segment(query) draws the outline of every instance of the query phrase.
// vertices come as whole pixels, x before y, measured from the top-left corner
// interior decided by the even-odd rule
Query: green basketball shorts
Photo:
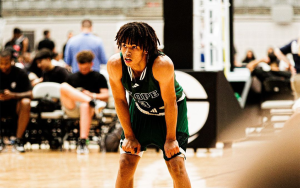
[[[186,99],[185,99],[177,103],[178,107],[178,112],[176,132],[176,138],[179,144],[180,152],[169,158],[166,157],[164,149],[164,146],[166,138],[166,125],[165,116],[146,115],[137,109],[134,101],[131,102],[130,107],[131,125],[136,138],[139,142],[141,144],[141,152],[139,156],[141,157],[143,152],[142,151],[146,151],[148,145],[153,144],[160,148],[163,152],[164,159],[167,161],[177,156],[180,156],[186,158],[185,154],[188,141],[189,134],[188,129],[187,108],[186,103]],[[120,143],[120,153],[129,153],[122,150],[122,144],[125,137],[123,132]]]

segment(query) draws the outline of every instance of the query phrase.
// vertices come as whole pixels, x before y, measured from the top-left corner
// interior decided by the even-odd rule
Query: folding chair
[[[58,101],[60,100],[60,84],[52,82],[44,82],[38,84],[33,88],[32,92],[33,96],[33,100],[31,104],[32,108],[38,109],[36,113],[32,112],[31,115],[31,123],[25,135],[30,142],[36,142],[40,145],[42,141],[48,140],[51,149],[58,149],[58,148],[62,149],[63,140],[64,132],[65,132],[62,126],[63,111],[57,109],[51,112],[43,112],[42,109],[41,101],[46,99],[50,101],[54,99]]]

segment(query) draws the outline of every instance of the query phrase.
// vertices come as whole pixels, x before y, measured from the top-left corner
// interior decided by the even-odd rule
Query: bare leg
[[[174,183],[174,188],[191,188],[191,184],[185,167],[184,158],[180,157],[176,157],[168,161],[166,161],[167,166]]]
[[[21,139],[28,124],[30,117],[30,111],[31,107],[30,104],[31,100],[27,98],[24,98],[20,100],[17,105],[17,113],[19,117],[18,118],[18,124],[16,136],[17,138]]]
[[[284,129],[289,129],[294,128],[298,126],[300,121],[300,109],[298,108],[297,108],[293,115],[286,121],[284,125]]]
[[[64,107],[68,108],[69,109],[74,109],[76,106],[76,102],[85,102],[87,103],[92,100],[91,99],[90,97],[66,83],[63,83],[62,82],[60,91],[61,95],[61,101]]]
[[[140,157],[136,155],[127,154],[123,154],[120,156],[120,160],[119,162],[120,164],[117,178],[116,183],[116,188],[133,188],[134,178],[134,174],[137,167],[137,165],[140,159]]]
[[[297,75],[293,75],[291,83],[291,87],[294,93],[295,99],[295,100],[299,99],[300,95],[300,75],[296,74]]]
[[[87,103],[81,103],[80,108],[80,138],[83,139],[87,139],[89,134],[90,126],[93,114],[94,114],[94,109],[90,107],[91,106]]]

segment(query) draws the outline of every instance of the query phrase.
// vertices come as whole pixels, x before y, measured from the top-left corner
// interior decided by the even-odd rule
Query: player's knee
[[[132,178],[134,174],[134,169],[135,163],[131,160],[127,158],[123,158],[119,160],[120,165],[119,172],[119,176],[122,178]]]
[[[120,164],[120,168],[123,169],[121,168],[126,168],[130,167],[131,163],[131,161],[127,158],[122,158],[122,160],[121,158],[119,162]]]
[[[133,169],[135,168],[136,164],[137,163],[133,160],[129,158],[125,157],[123,158],[121,158],[119,162],[120,164],[120,169],[128,170]]]
[[[182,162],[179,158],[179,160],[176,158],[171,159],[168,163],[168,167],[171,172],[175,175],[177,176],[181,176],[185,174],[185,165],[184,167],[183,160]]]

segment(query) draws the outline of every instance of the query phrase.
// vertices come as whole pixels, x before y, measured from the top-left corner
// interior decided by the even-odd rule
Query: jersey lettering
[[[158,97],[159,95],[157,91],[155,89],[154,91],[147,93],[136,93],[134,94],[134,98],[138,100],[147,100],[151,97],[152,99]]]
[[[159,96],[158,92],[155,90],[149,93],[153,99],[154,98],[155,98]]]
[[[143,99],[140,93],[135,93],[134,96],[135,99],[139,100],[143,100]]]

